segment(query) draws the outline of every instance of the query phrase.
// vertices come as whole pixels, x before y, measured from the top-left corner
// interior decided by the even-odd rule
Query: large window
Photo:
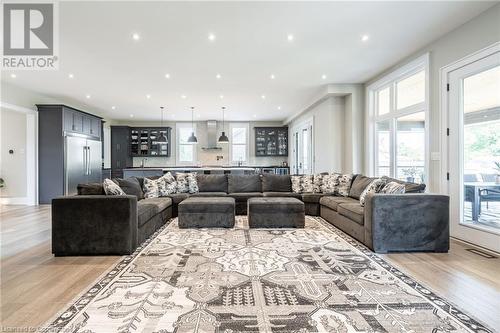
[[[177,123],[176,127],[177,139],[177,148],[176,159],[178,164],[187,164],[191,165],[195,164],[196,160],[196,147],[198,146],[188,143],[188,139],[193,131],[196,136],[196,125],[193,126],[189,123]]]
[[[248,162],[248,124],[230,123],[230,157],[233,164],[243,163]]]
[[[390,74],[368,87],[369,95],[370,125],[372,136],[370,151],[372,173],[378,176],[388,176],[402,180],[420,183],[426,181],[427,163],[427,129],[426,122],[428,107],[428,59],[426,55]]]

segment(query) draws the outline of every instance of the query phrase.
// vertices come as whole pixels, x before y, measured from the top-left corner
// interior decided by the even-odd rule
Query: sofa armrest
[[[79,195],[57,198],[52,200],[52,252],[56,255],[104,255],[115,254],[120,255],[133,253],[137,247],[137,197],[132,195],[115,196],[97,195]]]
[[[365,223],[365,243],[373,250],[380,253],[393,252],[422,251],[447,252],[449,248],[449,196],[443,195],[414,193],[416,194],[376,194],[368,196],[365,205],[364,219]]]

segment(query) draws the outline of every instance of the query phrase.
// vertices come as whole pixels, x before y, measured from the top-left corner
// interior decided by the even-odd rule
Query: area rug
[[[375,254],[319,217],[306,217],[305,229],[248,229],[246,217],[238,216],[235,229],[178,229],[177,219],[173,219],[131,256],[126,257],[46,327],[46,332],[146,332],[165,333],[222,332],[226,333],[249,332],[343,332],[492,332],[485,327],[386,262]]]

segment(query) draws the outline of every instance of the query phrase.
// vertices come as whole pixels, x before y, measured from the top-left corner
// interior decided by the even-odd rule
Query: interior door
[[[451,221],[450,231],[452,236],[500,252],[500,180],[498,174],[500,174],[500,52],[496,52],[448,73],[449,92],[448,115],[449,136],[448,141],[449,191],[451,209],[450,213]]]
[[[313,132],[312,121],[308,121],[296,127],[293,131],[293,138],[294,170],[295,174],[313,174],[313,158],[312,154],[313,150]]]

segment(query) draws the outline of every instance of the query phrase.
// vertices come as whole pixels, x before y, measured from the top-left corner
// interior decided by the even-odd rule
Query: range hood
[[[220,150],[223,148],[218,146],[217,145],[218,136],[217,129],[217,121],[215,120],[208,120],[207,123],[207,145],[201,148],[204,150]]]

